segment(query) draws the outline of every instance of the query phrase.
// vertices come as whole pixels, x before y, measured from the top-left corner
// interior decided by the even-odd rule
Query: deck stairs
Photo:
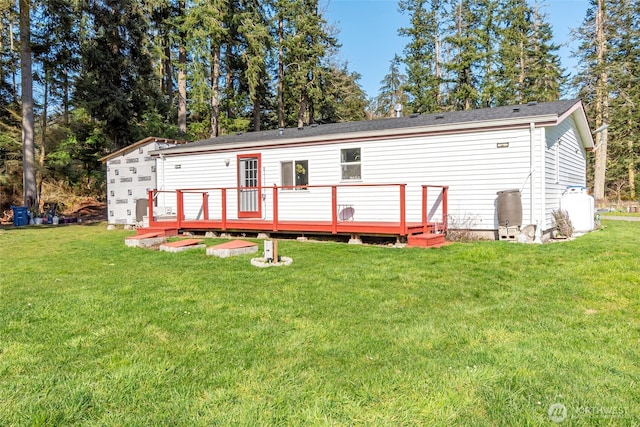
[[[441,233],[440,234],[427,232],[429,233],[414,234],[407,236],[407,246],[412,247],[437,248],[450,244],[445,240],[445,234]]]

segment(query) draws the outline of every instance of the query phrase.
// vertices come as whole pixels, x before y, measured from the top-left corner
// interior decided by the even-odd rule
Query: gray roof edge
[[[538,123],[542,126],[551,126],[557,124],[569,115],[575,115],[575,111],[583,111],[582,117],[586,120],[581,101],[577,99],[540,103],[536,103],[433,114],[355,122],[350,122],[313,126],[301,130],[288,128],[284,130],[284,137],[276,130],[261,131],[206,139],[171,148],[151,151],[151,155],[167,155],[230,150],[246,148],[263,148],[281,145],[293,145],[306,143],[333,142],[348,139],[365,139],[377,136],[400,137],[404,135],[419,133],[432,133],[446,131],[480,130],[484,128],[528,125],[532,122]],[[587,124],[578,125],[582,135]]]

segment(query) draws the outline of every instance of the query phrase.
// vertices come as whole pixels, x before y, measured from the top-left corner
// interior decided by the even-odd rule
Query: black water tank
[[[506,190],[497,192],[498,197],[497,200],[497,210],[499,226],[508,227],[522,226],[522,209],[521,194],[519,190],[514,189],[512,190]]]

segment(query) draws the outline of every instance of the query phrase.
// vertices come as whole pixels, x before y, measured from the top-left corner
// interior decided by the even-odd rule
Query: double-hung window
[[[282,186],[289,190],[295,186],[295,189],[305,189],[309,184],[309,168],[307,160],[298,160],[294,161],[289,161],[281,162],[281,178]]]
[[[341,149],[340,156],[341,174],[341,178],[343,181],[356,180],[361,180],[362,175],[361,172],[361,148],[348,148],[346,149]]]

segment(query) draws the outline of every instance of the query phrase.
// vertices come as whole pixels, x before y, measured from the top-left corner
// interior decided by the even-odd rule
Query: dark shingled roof
[[[365,132],[386,131],[396,129],[407,129],[417,127],[437,126],[511,119],[546,116],[551,115],[560,117],[581,101],[575,99],[541,103],[532,103],[520,105],[499,107],[421,115],[413,115],[404,117],[341,123],[310,125],[303,128],[285,128],[280,136],[280,130],[272,130],[234,134],[192,142],[181,147],[179,151],[187,151],[191,148],[228,144],[242,144],[272,141],[276,143],[299,140],[301,138],[318,137]]]

